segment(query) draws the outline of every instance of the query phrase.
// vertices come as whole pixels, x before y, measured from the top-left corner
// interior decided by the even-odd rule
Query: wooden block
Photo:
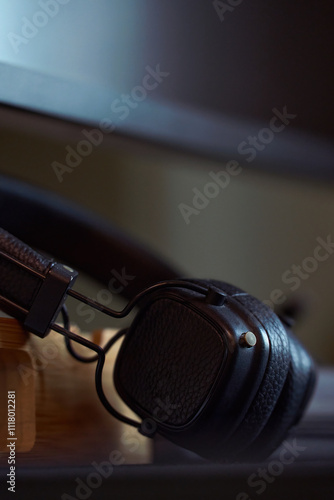
[[[95,363],[83,364],[72,358],[66,350],[63,336],[52,331],[44,340],[30,334],[29,340],[20,352],[30,356],[30,365],[27,357],[18,359],[19,367],[18,372],[23,384],[17,393],[17,400],[22,400],[21,391],[26,385],[35,384],[35,407],[36,437],[34,447],[26,453],[18,453],[18,460],[21,465],[38,466],[77,465],[89,465],[93,462],[106,461],[114,454],[121,457],[121,463],[149,463],[152,459],[152,441],[139,434],[137,430],[114,419],[103,407],[96,393],[95,386]],[[117,397],[112,380],[113,365],[121,340],[107,355],[103,378],[103,386],[107,396],[118,409],[132,418],[136,418]],[[104,330],[98,334],[103,344],[116,332],[112,330]],[[93,353],[73,343],[74,347],[87,355],[92,355]],[[0,465],[5,463],[6,455],[0,453]]]
[[[31,450],[35,444],[36,426],[35,387],[35,381],[34,376],[27,381],[21,376],[20,367],[27,367],[25,368],[32,371],[32,361],[30,355],[22,349],[28,339],[28,335],[17,321],[4,318],[0,318],[0,433],[0,451],[8,453],[8,446],[9,442],[15,442],[15,452],[27,452]]]

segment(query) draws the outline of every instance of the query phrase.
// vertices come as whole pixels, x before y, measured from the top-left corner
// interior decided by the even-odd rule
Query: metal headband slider
[[[66,298],[67,292],[73,285],[78,273],[66,266],[54,262],[48,271],[38,291],[26,317],[24,323],[24,328],[42,338],[43,338],[49,333],[50,325],[55,321]]]

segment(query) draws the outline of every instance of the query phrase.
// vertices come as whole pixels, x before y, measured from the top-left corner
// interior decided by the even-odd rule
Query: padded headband
[[[162,260],[104,219],[52,193],[0,175],[0,226],[16,236],[31,246],[44,251],[76,269],[84,272],[107,286],[112,276],[110,271],[115,270],[120,274],[123,272],[134,277],[121,293],[125,298],[130,299],[145,288],[159,281],[173,279],[180,274]]]

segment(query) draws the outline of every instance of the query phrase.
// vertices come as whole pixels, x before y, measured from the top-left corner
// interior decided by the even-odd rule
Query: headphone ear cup
[[[247,307],[248,310],[260,320],[268,333],[271,345],[271,354],[268,367],[271,373],[271,383],[262,385],[247,416],[241,427],[241,431],[245,438],[243,441],[245,448],[242,454],[243,459],[254,459],[254,455],[260,460],[271,454],[283,440],[291,427],[297,424],[301,417],[315,386],[315,367],[313,361],[303,346],[291,331],[287,330],[276,314],[271,309],[255,298],[228,284],[212,281],[211,284],[219,287]],[[249,426],[244,424],[253,421],[254,415],[260,415],[256,409],[259,403],[265,399],[274,390],[276,396],[272,400],[272,410],[263,428],[263,420],[259,422],[258,435],[246,449],[246,435],[249,431]],[[279,373],[279,378],[272,378],[275,371]],[[282,359],[288,348],[289,353],[286,359]],[[264,419],[268,413],[264,408]],[[279,395],[275,402],[275,398],[279,392]],[[286,376],[284,381],[284,372]],[[276,380],[276,389],[274,388]]]
[[[289,335],[283,324],[274,312],[255,298],[231,285],[217,281],[189,280],[186,285],[183,279],[179,286],[170,284],[164,291],[157,291],[143,302],[122,345],[115,365],[114,380],[117,391],[128,406],[142,418],[153,419],[158,432],[177,444],[212,460],[223,461],[255,461],[261,459],[274,446],[278,445],[290,426],[296,421],[307,398],[311,369],[307,353]],[[254,332],[257,340],[254,349],[247,349],[243,336],[249,330]],[[170,405],[163,415],[157,406],[159,401]],[[200,286],[200,298],[194,291],[190,283]],[[211,301],[218,295],[224,302]],[[294,399],[290,410],[286,408]],[[309,366],[304,371],[301,365]]]
[[[269,456],[287,436],[290,429],[297,424],[302,416],[311,394],[314,388],[316,380],[314,363],[303,346],[293,334],[290,330],[288,333],[290,343],[291,359],[288,375],[282,391],[275,408],[267,424],[259,436],[246,452],[251,458],[256,451],[261,450],[262,459]]]
[[[215,280],[197,280],[196,283],[210,285],[226,293],[241,304],[245,309],[247,314],[252,314],[261,324],[267,333],[270,344],[270,355],[266,371],[259,389],[241,424],[224,445],[224,454],[235,455],[236,459],[245,460],[248,455],[248,448],[252,448],[251,460],[262,457],[266,452],[259,446],[252,446],[265,429],[273,433],[272,442],[279,442],[278,434],[269,423],[274,413],[291,369],[291,350],[289,337],[284,326],[275,313],[267,306],[254,297],[249,295],[235,286]],[[267,448],[266,442],[261,440],[262,445]],[[288,427],[285,426],[284,434]],[[289,401],[285,401],[288,406]]]

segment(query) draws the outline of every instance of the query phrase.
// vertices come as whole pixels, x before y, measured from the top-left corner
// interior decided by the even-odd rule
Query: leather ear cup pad
[[[238,428],[230,437],[224,445],[224,449],[229,455],[235,451],[235,459],[243,458],[245,449],[253,443],[266,426],[276,406],[287,378],[290,366],[290,345],[288,336],[282,323],[269,307],[263,304],[255,298],[249,295],[240,289],[229,284],[214,280],[188,280],[196,283],[213,286],[231,296],[245,307],[261,324],[268,334],[270,342],[270,352],[268,365],[261,384],[252,404],[248,410],[243,421]],[[257,455],[258,451],[262,451],[256,449],[254,453]]]
[[[276,406],[264,429],[247,451],[247,455],[251,457],[256,453],[260,458],[259,451],[263,458],[267,457],[274,451],[287,435],[290,428],[297,424],[307,403],[315,384],[315,368],[312,360],[302,345],[291,331],[289,334],[291,357],[291,361],[287,378]]]

